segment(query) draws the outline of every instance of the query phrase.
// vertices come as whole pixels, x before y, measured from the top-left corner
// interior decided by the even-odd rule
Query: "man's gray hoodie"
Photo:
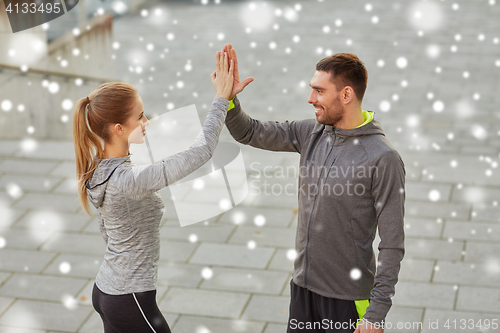
[[[226,119],[226,125],[234,139],[243,144],[266,150],[296,152],[300,153],[298,209],[298,221],[296,237],[296,247],[297,255],[292,276],[294,283],[322,296],[347,300],[370,300],[370,304],[363,318],[372,323],[381,323],[391,306],[400,267],[404,254],[404,233],[405,171],[404,164],[399,154],[386,138],[380,124],[375,120],[355,129],[343,129],[319,123],[314,118],[281,123],[276,121],[263,122],[251,118],[242,110],[239,101],[234,98],[234,109],[230,110]],[[372,245],[378,227],[380,240],[377,268]]]

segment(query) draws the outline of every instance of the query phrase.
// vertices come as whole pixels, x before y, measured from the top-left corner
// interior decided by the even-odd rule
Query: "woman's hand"
[[[223,52],[219,51],[216,55],[216,70],[211,75],[212,83],[216,91],[216,97],[222,97],[229,100],[232,91],[234,78],[233,74],[234,68],[234,60],[229,58],[227,52]]]

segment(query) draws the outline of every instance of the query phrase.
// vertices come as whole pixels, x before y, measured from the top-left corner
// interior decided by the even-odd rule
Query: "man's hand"
[[[377,327],[379,326],[372,325],[364,320],[360,320],[362,321],[359,321],[358,325],[354,333],[384,333],[384,329],[381,327]]]
[[[255,79],[253,77],[249,77],[244,80],[240,82],[238,64],[236,53],[237,52],[233,49],[231,44],[225,44],[223,49],[220,51],[224,52],[225,51],[229,55],[229,59],[235,60],[234,61],[234,77],[233,88],[231,93],[230,100],[232,99],[239,93],[250,83]]]

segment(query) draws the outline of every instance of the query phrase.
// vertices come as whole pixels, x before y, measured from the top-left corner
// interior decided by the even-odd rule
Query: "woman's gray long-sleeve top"
[[[105,293],[115,295],[152,290],[156,289],[160,244],[160,224],[164,209],[164,203],[157,191],[185,177],[209,161],[216,147],[227,113],[229,100],[216,96],[204,122],[203,129],[194,142],[188,149],[149,165],[136,165],[131,162],[130,156],[102,159],[86,186],[88,197],[97,210],[97,217],[102,235],[106,243],[104,259],[95,281],[98,288]]]

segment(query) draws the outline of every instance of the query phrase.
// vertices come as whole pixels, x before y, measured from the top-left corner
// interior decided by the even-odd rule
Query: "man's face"
[[[317,121],[323,124],[336,126],[342,119],[345,113],[345,109],[341,102],[340,98],[342,91],[338,92],[337,91],[335,84],[330,81],[331,74],[323,71],[316,71],[310,83],[312,90],[308,100],[308,103],[312,104],[315,108],[315,113]]]

